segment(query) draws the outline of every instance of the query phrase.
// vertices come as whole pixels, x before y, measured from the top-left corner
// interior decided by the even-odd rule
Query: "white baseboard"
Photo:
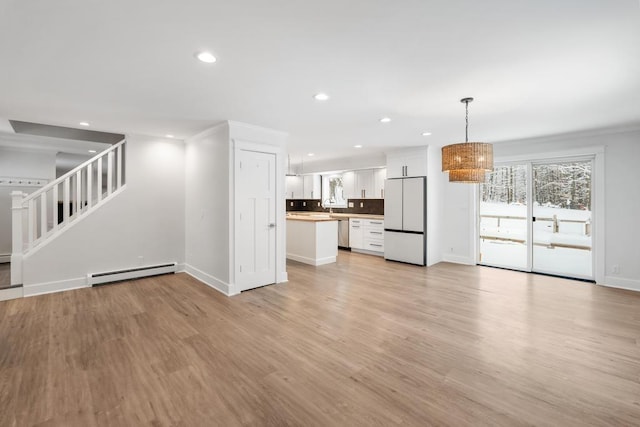
[[[2,289],[0,291],[0,301],[4,301],[13,299],[22,298],[23,296],[23,287],[21,286],[15,286],[17,287],[13,287]]]
[[[87,278],[85,277],[77,278],[36,284],[26,285],[23,286],[24,292],[24,296],[26,297],[52,293],[70,290],[88,287]]]
[[[316,266],[323,265],[336,262],[336,256],[322,258],[316,259],[302,256],[293,254],[287,254],[287,259],[289,259],[310,265]]]
[[[640,280],[629,279],[610,276],[605,276],[604,283],[597,283],[603,286],[616,288],[636,291],[640,291]]]
[[[9,263],[11,260],[11,254],[0,254],[0,263]]]
[[[239,293],[233,291],[233,287],[229,284],[222,281],[188,264],[184,264],[184,271],[191,276],[208,286],[222,293],[227,296],[231,296]]]
[[[443,262],[447,262],[459,264],[470,265],[476,265],[476,262],[470,257],[461,256],[457,255],[443,254],[442,259]]]

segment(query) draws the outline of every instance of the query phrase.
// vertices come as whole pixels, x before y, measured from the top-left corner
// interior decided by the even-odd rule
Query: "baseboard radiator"
[[[114,271],[88,274],[87,277],[89,286],[97,286],[109,283],[146,277],[164,274],[175,273],[177,270],[177,263],[171,263],[140,267]]]

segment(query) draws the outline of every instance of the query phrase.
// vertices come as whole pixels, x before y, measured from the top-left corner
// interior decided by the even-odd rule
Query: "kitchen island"
[[[332,263],[336,262],[338,242],[338,220],[327,215],[291,215],[287,214],[287,227],[286,231],[287,241],[287,258],[296,261],[315,266]]]

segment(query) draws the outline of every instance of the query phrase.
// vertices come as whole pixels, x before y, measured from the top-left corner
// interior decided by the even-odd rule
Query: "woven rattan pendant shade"
[[[468,104],[474,98],[464,98],[461,102],[465,103],[467,110],[466,121],[467,125],[466,130],[466,136],[467,142],[448,145],[442,148],[442,171],[449,171],[449,182],[474,183],[483,183],[485,180],[485,174],[493,169],[493,148],[492,144],[479,142],[468,142]]]
[[[491,144],[478,142],[468,142],[449,145],[442,148],[442,171],[449,171],[449,182],[460,182],[473,183],[484,182],[485,172],[493,170],[493,148]]]

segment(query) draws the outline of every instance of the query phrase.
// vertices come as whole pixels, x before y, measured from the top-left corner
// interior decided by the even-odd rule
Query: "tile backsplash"
[[[333,212],[340,213],[351,213],[384,215],[384,199],[349,199],[347,203],[353,203],[353,208],[333,208]],[[304,211],[327,212],[330,210],[322,208],[320,200],[315,199],[286,199],[286,211]]]

